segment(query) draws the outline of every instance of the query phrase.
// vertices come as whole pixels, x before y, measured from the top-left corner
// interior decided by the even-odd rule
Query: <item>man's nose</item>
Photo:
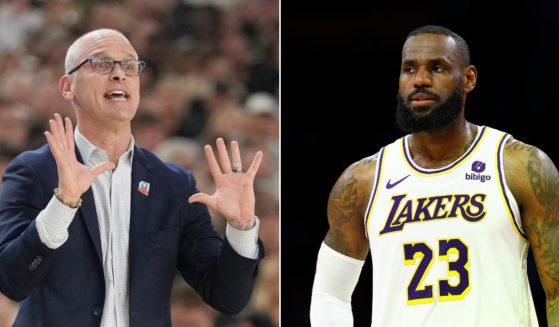
[[[117,81],[121,80],[125,80],[125,76],[126,76],[123,69],[121,68],[120,63],[115,62],[113,70],[110,74],[110,79]]]
[[[414,83],[414,87],[419,88],[424,87],[428,87],[432,86],[432,76],[429,70],[425,68],[421,67],[422,68],[419,68],[415,76]]]

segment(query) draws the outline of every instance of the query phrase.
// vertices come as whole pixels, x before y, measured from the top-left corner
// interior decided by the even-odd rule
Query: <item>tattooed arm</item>
[[[504,159],[506,179],[519,205],[522,218],[522,225],[532,249],[540,278],[546,293],[548,327],[559,327],[559,173],[550,158],[539,149],[516,140],[511,140],[505,145]]]
[[[369,250],[364,228],[363,220],[369,196],[372,189],[376,164],[376,155],[365,159],[350,166],[341,176],[336,183],[331,192],[328,203],[328,217],[330,229],[319,251],[311,300],[310,318],[312,326],[353,326],[353,319],[351,307],[351,296],[356,285],[366,256]]]
[[[339,178],[333,188],[330,194],[327,211],[329,224],[330,229],[325,238],[325,243],[331,248],[343,254],[360,260],[364,260],[369,250],[368,243],[365,235],[364,222],[364,217],[366,208],[372,188],[374,180],[374,175],[376,166],[377,154],[350,165]]]

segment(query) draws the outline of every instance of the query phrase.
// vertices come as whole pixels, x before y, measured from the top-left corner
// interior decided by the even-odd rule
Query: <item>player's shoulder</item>
[[[373,173],[376,168],[379,157],[379,152],[378,152],[372,155],[361,159],[351,164],[349,168],[355,171],[364,174],[369,173],[372,169]]]
[[[379,158],[379,152],[372,155],[361,159],[353,163],[347,168],[342,176],[346,178],[350,178],[358,182],[371,182],[374,178],[377,165]]]
[[[506,182],[517,201],[520,205],[525,206],[544,203],[553,197],[549,191],[557,189],[559,182],[559,175],[555,166],[552,161],[544,151],[533,145],[518,140],[511,137],[505,144],[503,153],[504,169]]]
[[[553,163],[546,153],[537,147],[514,138],[510,137],[505,144],[503,153],[504,169],[506,182],[518,201],[521,203],[528,203],[528,200],[532,198],[534,194],[540,194],[543,189],[552,187],[549,185],[555,185],[559,182],[556,169]]]
[[[359,206],[366,204],[374,183],[376,168],[379,156],[377,152],[376,154],[366,157],[349,165],[337,180],[330,194],[330,200],[334,203],[338,203],[341,198],[345,202],[350,202],[354,205]]]
[[[546,153],[537,147],[533,145],[526,143],[511,136],[507,141],[504,146],[503,155],[505,163],[509,163],[504,167],[508,166],[511,168],[520,169],[527,166],[528,164],[546,161],[550,160]]]

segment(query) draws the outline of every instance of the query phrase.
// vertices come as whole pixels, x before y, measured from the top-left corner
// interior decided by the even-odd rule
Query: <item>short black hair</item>
[[[464,66],[470,65],[470,53],[469,48],[465,40],[459,35],[447,28],[442,26],[431,25],[427,25],[418,28],[412,31],[407,35],[406,40],[414,36],[421,34],[436,34],[445,35],[454,39],[456,43],[457,50],[463,62]]]

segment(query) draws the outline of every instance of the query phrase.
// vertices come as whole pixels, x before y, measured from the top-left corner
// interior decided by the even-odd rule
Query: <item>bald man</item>
[[[14,326],[102,326],[107,327],[170,326],[169,300],[175,269],[212,306],[223,313],[232,314],[242,310],[250,298],[258,264],[264,254],[262,244],[258,238],[258,220],[255,215],[253,181],[263,155],[259,151],[248,169],[243,169],[238,143],[232,141],[229,154],[223,139],[216,140],[217,156],[208,144],[203,150],[216,185],[215,195],[199,193],[193,175],[178,166],[163,163],[150,152],[135,145],[131,132],[131,123],[140,102],[140,75],[145,66],[126,37],[118,31],[102,28],[83,35],[69,47],[65,62],[65,74],[60,78],[59,87],[63,97],[72,103],[78,121],[75,130],[70,119],[55,114],[45,135],[48,143],[39,149],[22,153],[6,169],[3,188],[0,193],[0,291],[22,304]],[[222,240],[213,229],[208,207],[227,219],[226,239]]]

